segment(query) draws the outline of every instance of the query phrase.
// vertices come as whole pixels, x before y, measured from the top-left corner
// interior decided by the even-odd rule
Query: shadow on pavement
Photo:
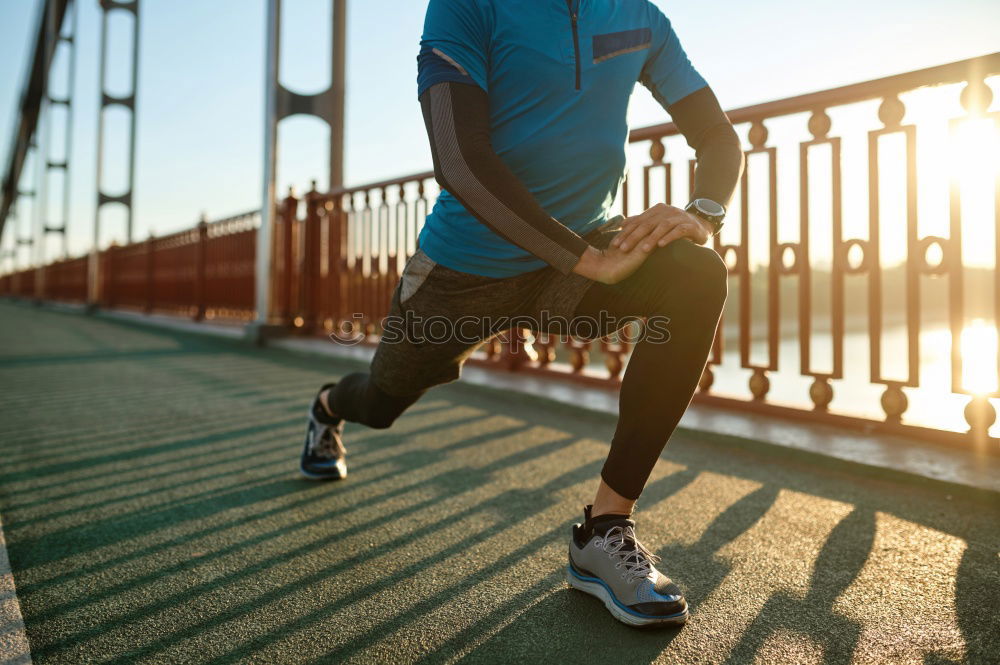
[[[612,418],[460,384],[434,391],[388,431],[348,430],[351,475],[344,483],[310,483],[294,475],[305,405],[323,380],[356,369],[356,365],[246,347],[240,344],[0,304],[0,316],[19,320],[19,331],[0,330],[6,348],[0,366],[0,509],[35,662],[91,661],[286,662],[707,662],[741,663],[774,657],[830,663],[902,659],[929,663],[990,662],[999,648],[1000,507],[977,500],[941,496],[932,486],[910,485],[692,436],[675,436],[639,503],[640,536],[656,541],[667,571],[686,589],[693,619],[685,629],[639,631],[616,623],[597,600],[566,587],[563,578],[568,530],[593,490],[614,425]],[[696,532],[678,532],[673,517],[705,515]]]

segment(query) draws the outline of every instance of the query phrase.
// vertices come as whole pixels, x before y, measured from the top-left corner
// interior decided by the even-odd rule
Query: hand
[[[611,244],[625,252],[635,249],[648,253],[657,247],[663,247],[679,238],[685,237],[700,245],[706,244],[712,234],[707,223],[700,218],[684,210],[666,204],[660,203],[637,215],[626,218],[622,226],[623,230],[615,236]]]
[[[625,279],[641,266],[650,254],[639,251],[626,252],[618,248],[610,247],[605,250],[600,250],[590,246],[584,253],[575,267],[573,272],[598,282],[609,284],[614,284]]]

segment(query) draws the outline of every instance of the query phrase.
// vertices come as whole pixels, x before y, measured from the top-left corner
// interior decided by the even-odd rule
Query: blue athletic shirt
[[[625,173],[628,130],[626,115],[629,99],[637,81],[645,85],[664,108],[708,85],[688,59],[668,19],[650,0],[429,0],[418,60],[418,98],[429,86],[446,81],[476,84],[489,94],[492,145],[497,154],[528,189],[547,213],[581,236],[605,222]],[[547,263],[496,234],[470,214],[452,194],[442,190],[419,236],[419,246],[433,260],[454,270],[492,277],[505,277],[540,269]]]

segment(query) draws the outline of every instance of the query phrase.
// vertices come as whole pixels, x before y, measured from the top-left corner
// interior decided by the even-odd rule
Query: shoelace
[[[611,556],[618,560],[615,567],[625,569],[623,576],[627,582],[645,578],[652,572],[655,563],[660,562],[660,557],[654,554],[639,542],[632,527],[615,526],[608,530],[604,537],[596,540],[595,545],[600,547]],[[623,549],[630,543],[633,547],[629,549]]]
[[[343,456],[346,452],[339,443],[333,433],[334,427],[317,423],[318,428],[321,428],[318,434],[314,436],[311,442],[310,451],[312,454],[324,457],[330,459],[334,459]]]

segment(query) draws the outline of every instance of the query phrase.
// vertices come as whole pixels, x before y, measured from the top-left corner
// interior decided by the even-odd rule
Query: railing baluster
[[[831,121],[824,109],[817,109],[810,117],[808,127],[813,139],[800,143],[800,239],[795,258],[795,271],[799,277],[799,321],[800,373],[815,379],[808,391],[815,411],[826,411],[834,396],[831,379],[842,379],[844,318],[843,299],[843,272],[841,264],[835,257],[842,240],[841,141],[839,137],[828,137]],[[813,257],[810,247],[810,210],[809,147],[829,144],[831,152],[831,249],[833,253],[830,278],[830,322],[832,366],[829,372],[821,372],[814,369],[811,356],[813,311],[812,300]]]
[[[886,389],[880,401],[889,423],[899,423],[908,406],[908,398],[901,388],[918,386],[919,343],[918,316],[915,303],[919,303],[918,285],[912,263],[912,254],[916,241],[916,209],[915,126],[901,124],[905,113],[905,106],[895,95],[885,97],[879,109],[879,118],[883,124],[883,128],[870,131],[868,135],[869,177],[869,234],[868,249],[872,258],[869,269],[869,324],[870,334],[871,382],[885,385]],[[883,329],[882,316],[883,303],[880,227],[880,182],[878,148],[880,137],[903,132],[906,142],[906,156],[907,188],[906,195],[907,255],[905,259],[907,332],[908,349],[907,358],[907,376],[902,379],[888,379],[883,376],[881,350]]]
[[[342,289],[343,283],[342,276],[344,269],[342,257],[344,232],[342,216],[342,201],[340,195],[334,195],[325,202],[327,229],[327,255],[326,288],[327,300],[326,307],[328,318],[328,330],[340,333],[342,320],[341,309],[343,305],[343,298]]]
[[[154,310],[155,297],[154,268],[154,261],[155,257],[154,250],[154,237],[152,232],[146,242],[145,259],[145,272],[146,276],[145,283],[145,305],[144,309],[147,314]]]
[[[649,155],[652,163],[643,167],[643,210],[648,210],[651,206],[650,181],[651,175],[651,171],[657,168],[662,168],[664,172],[664,203],[670,204],[672,200],[672,165],[668,162],[664,162],[665,153],[665,149],[661,140],[653,140],[650,146]]]
[[[949,181],[952,258],[952,265],[960,279],[953,279],[951,323],[952,335],[952,392],[973,395],[963,413],[966,422],[969,426],[969,434],[978,450],[983,450],[989,437],[989,430],[996,421],[997,413],[989,398],[1000,396],[1000,386],[965,386],[963,366],[962,334],[965,328],[964,291],[964,266],[961,258],[962,210],[961,185],[953,168]],[[949,121],[949,137],[955,141],[963,123],[990,120],[993,130],[999,133],[994,140],[1000,144],[1000,112],[988,113],[994,95],[980,75],[970,79],[960,94],[960,102],[967,115]],[[1000,167],[992,183],[994,243],[993,272],[993,328],[998,337],[996,352],[997,379],[1000,379],[1000,273],[996,264],[1000,259]]]
[[[778,302],[779,264],[780,259],[777,236],[777,178],[776,147],[765,147],[769,133],[761,120],[753,122],[749,134],[751,149],[746,152],[748,166],[741,182],[741,257],[739,274],[740,278],[740,345],[741,367],[754,371],[748,385],[755,401],[764,401],[771,386],[766,372],[778,370],[778,348],[780,329]],[[762,365],[753,363],[751,355],[753,332],[752,304],[753,278],[750,261],[749,208],[749,155],[764,154],[768,157],[769,197],[768,250],[767,279],[767,362]]]
[[[375,278],[375,269],[372,258],[374,250],[376,228],[374,228],[371,200],[371,188],[364,191],[364,206],[361,218],[363,243],[362,250],[362,274],[363,298],[359,312],[364,315],[364,332],[366,336],[374,334],[373,314],[377,301],[377,292],[374,284]]]
[[[277,220],[280,225],[280,270],[276,271],[281,276],[277,311],[279,322],[283,325],[292,325],[293,319],[294,259],[294,229],[297,213],[298,202],[293,189],[290,188],[288,194],[282,202]]]
[[[365,323],[363,319],[355,321],[353,314],[364,314],[364,289],[363,256],[364,237],[363,228],[363,209],[359,209],[355,206],[356,198],[353,194],[348,198],[351,203],[350,250],[350,261],[351,289],[350,310],[347,314],[352,317],[352,323],[358,323],[362,326],[357,332],[365,335]]]
[[[377,246],[378,254],[376,267],[376,300],[377,306],[374,312],[376,330],[380,331],[380,322],[387,313],[386,306],[391,296],[391,290],[395,284],[390,284],[389,271],[389,240],[391,235],[388,196],[387,187],[381,187],[379,193],[380,202],[377,212],[377,225],[378,233]]]
[[[205,318],[208,307],[207,289],[208,245],[208,222],[203,218],[197,226],[197,238],[195,260],[195,278],[194,301],[195,309],[194,318],[201,321]]]
[[[301,332],[309,334],[315,331],[319,312],[318,295],[318,287],[320,280],[321,229],[320,210],[322,203],[322,197],[315,189],[316,182],[313,180],[311,189],[305,196],[305,216],[301,227],[303,239],[300,245],[302,249],[301,273],[299,277],[299,312],[297,320],[301,322]]]

